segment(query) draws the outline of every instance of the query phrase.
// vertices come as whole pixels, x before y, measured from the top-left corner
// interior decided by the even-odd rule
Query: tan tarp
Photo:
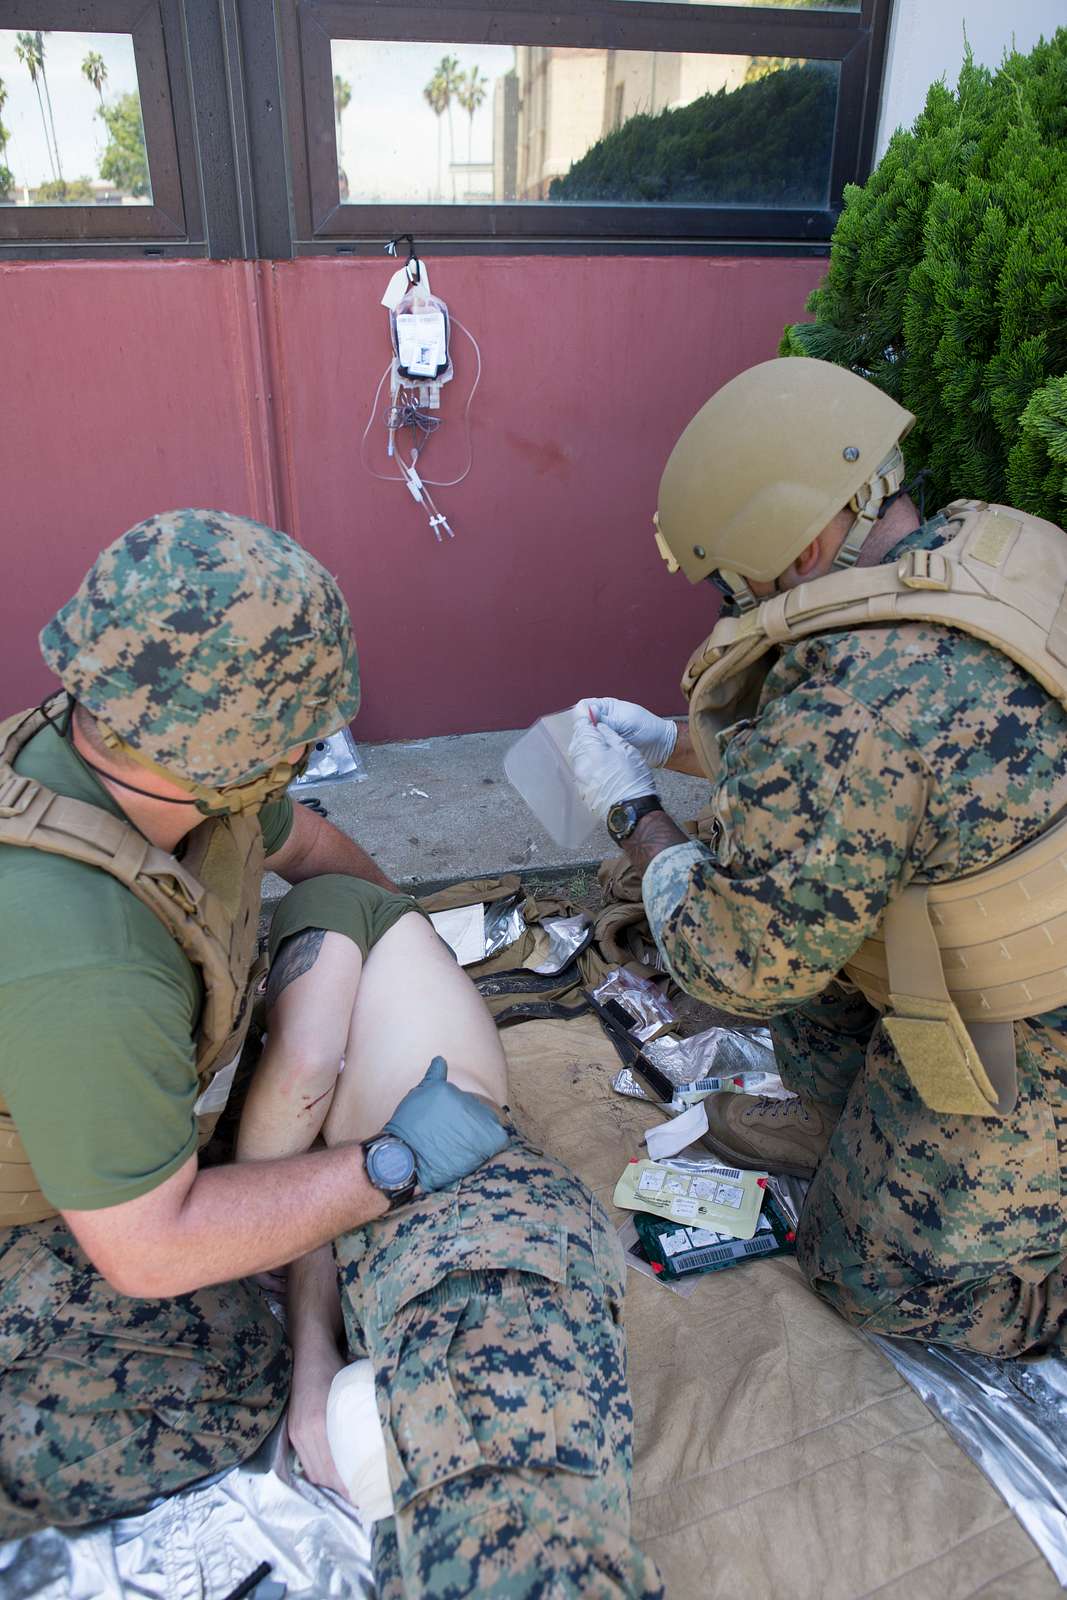
[[[671,1600],[949,1600],[1048,1600],[1063,1595],[1051,1571],[1002,1499],[886,1359],[806,1288],[792,1260],[755,1263],[704,1278],[687,1300],[633,1270],[628,1274],[626,1315],[636,1422],[634,1505],[636,1535],[660,1566]],[[504,1033],[513,1111],[524,1130],[581,1174],[619,1223],[625,1218],[610,1206],[615,1182],[657,1114],[649,1104],[621,1098],[610,1087],[619,1062],[595,1017],[566,1022],[529,1022]]]

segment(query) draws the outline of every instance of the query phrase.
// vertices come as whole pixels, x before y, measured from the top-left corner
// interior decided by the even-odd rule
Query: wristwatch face
[[[409,1147],[398,1138],[388,1136],[376,1142],[367,1150],[366,1161],[368,1175],[374,1185],[389,1193],[403,1189],[412,1179],[415,1173],[414,1157]]]
[[[611,807],[607,814],[606,825],[609,833],[616,842],[621,842],[633,832],[638,819],[632,802],[621,802]]]
[[[651,812],[662,809],[658,796],[654,794],[619,802],[612,806],[607,813],[606,824],[609,833],[616,843],[621,843],[631,836],[641,818]]]

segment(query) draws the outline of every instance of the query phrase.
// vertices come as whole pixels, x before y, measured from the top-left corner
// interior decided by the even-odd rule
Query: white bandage
[[[327,1401],[326,1418],[327,1439],[339,1475],[354,1507],[365,1522],[372,1523],[393,1515],[394,1507],[389,1481],[384,1437],[376,1403],[372,1362],[364,1358],[343,1368],[333,1380]]]

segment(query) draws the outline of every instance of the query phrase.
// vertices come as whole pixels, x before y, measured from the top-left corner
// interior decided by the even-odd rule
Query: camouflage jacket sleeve
[[[928,807],[931,782],[924,763],[893,728],[835,684],[807,682],[769,702],[756,722],[741,728],[727,744],[712,800],[717,826],[715,844],[683,843],[657,856],[645,872],[643,896],[653,934],[670,971],[684,990],[739,1015],[765,1018],[816,996],[877,926],[894,886],[906,884],[935,842]]]

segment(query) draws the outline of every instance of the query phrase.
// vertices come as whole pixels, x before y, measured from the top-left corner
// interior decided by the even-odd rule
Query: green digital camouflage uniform
[[[165,1300],[130,1299],[114,1291],[86,1257],[61,1219],[0,1231],[0,1543],[51,1525],[69,1527],[138,1512],[158,1498],[249,1458],[281,1415],[290,1388],[290,1354],[283,1331],[258,1288],[244,1280]]]
[[[372,1359],[396,1514],[374,1527],[373,1562],[379,1599],[476,1597],[480,1600],[648,1600],[664,1594],[654,1568],[633,1544],[630,1531],[631,1406],[627,1384],[621,1308],[625,1267],[617,1238],[597,1201],[572,1173],[516,1136],[503,1152],[453,1188],[426,1196],[336,1242],[346,1333],[352,1354]]]
[[[65,1527],[123,1514],[250,1455],[281,1414],[289,1388],[290,1351],[257,1288],[238,1282],[164,1300],[133,1299],[117,1294],[89,1262],[61,1218],[0,1228],[0,1541],[52,1522]],[[183,510],[151,518],[112,543],[41,636],[42,651],[71,694],[150,759],[211,789],[266,773],[270,789],[279,752],[338,729],[359,709],[358,665],[346,604],[329,573],[288,536],[224,512]],[[200,975],[158,918],[112,875],[64,856],[0,846],[0,1029],[0,1089],[10,1116],[0,1131],[0,1185],[12,1122],[48,1200],[59,1209],[94,1209],[137,1199],[177,1171],[197,1149],[197,1034],[205,997]],[[21,751],[16,771],[114,817],[122,811],[55,730],[46,727]],[[279,849],[291,824],[291,800],[260,812],[265,848]],[[258,906],[258,872],[248,897]]]
[[[642,885],[649,920],[665,960],[683,988],[743,1017],[767,1019],[785,1084],[842,1112],[809,1193],[799,1233],[799,1259],[815,1288],[851,1320],[873,1331],[948,1342],[996,1355],[1066,1343],[1067,1009],[1016,1024],[1019,1102],[1005,1119],[938,1115],[923,1104],[897,1059],[874,1008],[836,974],[876,927],[892,892],[908,883],[943,882],[993,862],[1034,837],[1067,803],[1067,714],[1030,676],[989,645],[945,627],[909,624],[818,635],[784,650],[767,678],[756,719],[724,734],[723,769],[712,795],[718,826],[715,845],[681,844],[653,860]],[[939,516],[898,544],[887,561],[911,547],[941,544],[945,522]]]

